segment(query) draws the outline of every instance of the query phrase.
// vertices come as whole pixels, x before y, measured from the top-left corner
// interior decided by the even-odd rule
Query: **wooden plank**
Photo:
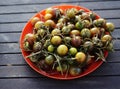
[[[4,23],[8,22],[6,23],[13,22],[25,22],[29,20],[35,13],[29,13],[25,14],[9,14],[11,15],[8,14],[4,15],[0,15],[0,19],[1,19],[0,23]]]
[[[5,23],[8,22],[6,23],[11,22],[22,22],[20,21],[24,22],[29,20],[35,13],[27,13],[23,14],[24,13],[20,14],[10,14],[0,15],[0,20],[1,18],[0,23]],[[120,10],[104,10],[100,11],[94,11],[101,16],[103,18],[120,18],[120,14],[119,16],[120,12]]]
[[[23,66],[17,65],[19,66],[15,65],[17,66],[7,65],[9,66],[0,66],[0,72],[1,70],[0,77],[1,78],[5,78],[14,77],[12,78],[19,77],[44,77],[42,76],[36,72],[28,66],[24,65],[25,66],[21,65]],[[99,68],[92,73],[87,76],[114,76],[112,75],[116,76],[120,76],[120,70],[119,72],[120,64],[120,63],[103,63]]]
[[[25,25],[25,23],[14,23],[8,24],[10,23],[6,24],[0,24],[0,32],[21,32],[23,28]]]
[[[111,9],[120,8],[120,4],[119,6],[120,1],[104,1],[106,2],[102,1],[99,0],[98,2],[94,1],[95,2],[82,2],[84,3],[80,2],[79,1],[79,5],[82,6],[83,6],[90,9],[97,10],[107,9]],[[114,3],[114,4],[113,5],[113,3]]]
[[[4,43],[0,44],[0,53],[19,53],[20,52],[19,43]]]
[[[5,1],[1,1],[0,5],[8,5],[21,4],[33,4],[38,3],[42,4],[47,3],[56,3],[60,2],[58,3],[71,2],[76,2],[80,1],[84,2],[88,2],[92,1],[93,3],[93,0],[56,0],[58,1],[54,0],[49,0],[51,1],[47,0],[48,1],[41,0],[37,0],[33,2],[34,1],[28,0],[25,1],[21,0],[22,1],[17,0],[13,0],[9,1],[10,0],[3,0]],[[104,0],[100,0],[102,1]],[[106,0],[106,1],[107,1],[108,0]]]
[[[23,54],[0,54],[0,65],[15,65],[26,64],[26,63],[22,55]]]
[[[0,69],[1,73],[0,74],[0,78],[2,78],[13,77],[13,78],[17,77],[21,78],[19,77],[41,77],[43,76],[39,74],[32,69],[28,66],[15,66],[10,65],[6,66],[0,66]]]
[[[37,5],[27,5],[13,6],[6,6],[0,7],[1,11],[0,13],[2,14],[3,13],[23,13],[27,12],[25,13],[29,12],[33,12],[40,11],[44,9],[52,6],[55,5],[54,2],[53,4],[49,4],[45,5],[43,4],[39,5],[41,4]],[[3,9],[4,9],[4,10],[3,11]],[[18,9],[19,9],[19,10],[18,11]]]
[[[120,58],[119,60],[120,56],[119,53],[120,55],[120,51],[113,51],[115,52],[110,52],[108,55],[107,60],[106,58],[107,62],[120,62]]]
[[[0,33],[0,42],[19,42],[20,34],[21,33]]]
[[[116,50],[120,49],[119,43],[120,45],[120,40],[114,40],[113,42],[114,46],[113,44],[115,50]]]
[[[120,14],[119,16],[120,12],[120,10],[103,10],[101,11],[95,11],[97,14],[103,18],[120,18]]]
[[[119,29],[115,29],[112,33],[112,37],[115,38],[120,38],[120,34],[119,36],[120,33],[120,30]]]
[[[2,6],[0,7],[1,11],[0,14],[7,13],[21,13],[25,12],[23,13],[27,12],[25,13],[30,12],[35,12],[35,9],[38,11],[46,8],[54,5],[58,5],[61,3],[54,4],[56,3],[53,3],[49,4],[45,4],[47,5],[43,4],[33,4],[29,5],[31,4],[25,5],[21,5],[7,6]],[[74,3],[76,2],[69,3],[71,2],[65,3],[68,4],[77,5],[79,3],[80,6],[83,6],[90,9],[95,10],[107,9],[111,9],[120,8],[120,4],[119,6],[120,1],[116,1],[102,2],[80,2],[80,1],[77,3],[78,2]],[[113,3],[115,4],[112,4]]]
[[[0,79],[0,85],[1,89],[10,89],[8,88],[15,89],[22,89],[20,88],[25,89],[50,89],[48,88],[55,89],[62,89],[60,88],[65,89],[89,89],[87,88],[92,89],[119,89],[120,85],[119,83],[120,81],[120,77],[118,76],[112,76],[108,77],[110,76],[106,77],[107,76],[103,77],[86,77],[73,80],[65,81],[55,80],[47,78],[25,78],[9,79]]]

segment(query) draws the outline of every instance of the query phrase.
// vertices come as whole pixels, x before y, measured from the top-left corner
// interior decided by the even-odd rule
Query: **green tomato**
[[[62,72],[60,71],[66,72],[68,67],[67,66],[66,64],[62,64],[61,66],[62,68],[61,70],[60,66],[57,66],[56,69],[58,72]]]
[[[66,12],[67,17],[70,18],[74,18],[76,13],[77,13],[77,9],[73,8],[72,9],[68,9]]]
[[[91,37],[91,33],[89,29],[87,28],[85,28],[81,30],[81,36],[84,38],[90,38]]]
[[[80,21],[78,21],[75,25],[76,28],[80,30],[82,30],[84,28],[84,24]]]
[[[71,41],[71,37],[68,36],[64,38],[64,41],[69,44]]]
[[[76,76],[80,74],[81,73],[81,69],[77,67],[71,67],[69,71],[70,75],[72,76]]]
[[[55,59],[54,56],[50,55],[49,54],[46,58],[45,56],[45,63],[49,65],[52,65],[53,64]]]
[[[113,43],[109,43],[109,44],[106,49],[109,51],[113,51]]]
[[[49,45],[47,49],[49,52],[53,52],[54,50],[55,49],[53,45]]]
[[[65,26],[62,28],[62,33],[66,35],[68,35],[70,33],[71,29],[69,27]]]
[[[77,49],[75,47],[71,47],[69,50],[70,54],[74,56],[77,52]]]

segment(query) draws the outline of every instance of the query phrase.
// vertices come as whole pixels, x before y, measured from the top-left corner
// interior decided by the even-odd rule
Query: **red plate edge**
[[[67,80],[79,78],[89,74],[97,69],[97,68],[104,62],[100,60],[91,64],[88,68],[89,69],[87,69],[79,75],[77,76],[70,76],[66,77],[61,75],[51,75],[41,70],[34,65],[34,63],[33,63],[28,59],[30,58],[25,58],[28,54],[29,55],[30,54],[24,51],[25,50],[20,49],[24,58],[28,65],[34,70],[40,74],[41,74],[50,78],[62,80]],[[32,31],[31,27],[32,29],[32,24],[30,23],[30,19],[26,24],[22,31],[20,38],[20,48],[22,48],[22,42],[24,38],[25,34],[30,33]],[[90,12],[90,10],[84,7],[74,5],[66,4],[62,4],[60,5],[52,6],[52,8],[59,8],[64,10],[70,8],[83,9],[87,12]],[[40,14],[44,15],[45,13],[45,9],[41,11],[33,16],[32,18],[36,16],[39,17],[40,17]],[[106,51],[104,52],[105,58],[108,56],[108,52]],[[97,18],[100,18],[99,14],[98,16],[97,14]]]

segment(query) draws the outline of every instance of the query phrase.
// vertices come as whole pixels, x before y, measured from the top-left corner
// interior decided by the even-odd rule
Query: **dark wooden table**
[[[120,89],[120,0],[70,0],[0,0],[0,89],[51,89],[80,89]],[[114,38],[115,38],[114,43],[115,52],[111,53],[110,52],[107,58],[107,62],[102,64],[102,66],[92,73],[85,77],[73,80],[65,81],[56,80],[45,77],[37,73],[29,67],[27,63],[24,60],[21,54],[19,47],[19,38],[22,30],[27,21],[36,13],[36,10],[39,11],[48,7],[58,4],[62,4],[63,3],[72,4],[77,5],[75,4],[80,5],[88,8],[99,14],[102,17],[107,19],[107,21],[110,21],[114,23],[116,27],[115,26],[115,30],[112,34]]]

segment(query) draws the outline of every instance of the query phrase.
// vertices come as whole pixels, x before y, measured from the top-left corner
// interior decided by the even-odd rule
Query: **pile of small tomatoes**
[[[25,35],[23,45],[23,50],[28,52],[31,54],[27,56],[37,67],[46,72],[52,73],[53,72],[59,73],[62,75],[66,74],[67,75],[76,76],[83,72],[85,68],[93,62],[101,60],[106,61],[104,56],[104,52],[107,51],[113,51],[113,45],[111,32],[113,32],[115,27],[113,23],[109,22],[102,18],[98,18],[96,14],[93,12],[87,12],[82,9],[71,8],[64,10],[57,8],[47,8],[45,11],[45,15],[43,16],[44,20],[39,17],[33,17],[30,22],[33,26],[33,32]]]

